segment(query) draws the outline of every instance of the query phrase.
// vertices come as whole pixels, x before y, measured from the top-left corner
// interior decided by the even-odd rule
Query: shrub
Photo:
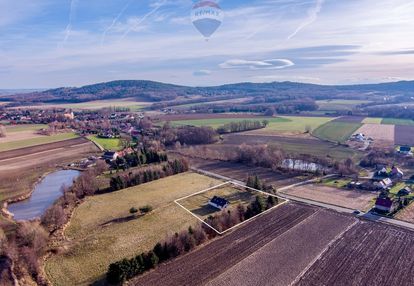
[[[139,209],[141,213],[145,214],[151,212],[153,210],[152,206],[148,205],[144,206],[140,208]]]

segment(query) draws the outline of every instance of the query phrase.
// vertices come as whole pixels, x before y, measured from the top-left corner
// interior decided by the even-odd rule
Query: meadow
[[[102,147],[103,149],[108,150],[117,151],[122,149],[122,147],[121,140],[118,138],[106,139],[108,138],[101,138],[96,135],[92,135],[87,137],[90,140],[96,143]]]
[[[384,124],[398,125],[409,126],[414,126],[414,120],[408,119],[404,119],[388,118],[384,118],[381,123]]]
[[[44,124],[24,124],[20,125],[7,125],[6,128],[6,132],[9,133],[19,132],[28,131],[37,131],[41,129],[48,128],[48,125]]]
[[[213,128],[217,128],[227,123],[234,122],[238,122],[246,120],[267,120],[269,123],[267,127],[257,132],[264,133],[304,133],[308,127],[313,130],[321,125],[326,123],[332,120],[334,118],[324,117],[310,117],[288,116],[283,116],[279,117],[263,117],[241,118],[221,118],[207,119],[187,120],[171,121],[174,126],[190,125],[195,126],[208,126]]]
[[[370,103],[372,101],[362,100],[318,100],[320,101],[316,101],[316,103],[319,107],[319,110],[324,111],[337,111],[335,110],[342,111],[351,110],[358,106],[358,105]]]
[[[335,142],[345,143],[355,131],[356,131],[363,125],[360,123],[343,122],[337,121],[332,121],[325,124],[314,130],[313,135],[321,139],[330,141]]]
[[[78,110],[93,110],[105,108],[128,108],[132,111],[138,111],[147,106],[151,104],[150,102],[138,102],[131,98],[127,98],[125,99],[117,99],[101,100],[93,101],[78,103],[52,104],[44,104],[37,106],[36,105],[32,106],[26,106],[26,108],[34,108],[32,109],[41,108],[58,108]]]
[[[150,250],[159,241],[163,240],[166,236],[186,229],[198,221],[176,204],[174,200],[213,186],[220,184],[220,181],[194,173],[186,173],[173,176],[116,192],[86,198],[84,202],[78,206],[73,215],[71,222],[65,232],[68,240],[62,247],[66,250],[48,259],[45,269],[48,277],[54,285],[88,285],[103,278],[109,264],[126,257],[132,257],[143,251]],[[128,210],[132,207],[138,208],[150,204],[154,210],[148,214],[137,218],[131,216]]]

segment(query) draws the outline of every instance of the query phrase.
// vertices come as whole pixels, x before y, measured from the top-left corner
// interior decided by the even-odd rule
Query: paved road
[[[338,212],[350,214],[354,214],[355,210],[336,205],[334,205],[316,201],[298,197],[279,192],[280,190],[284,190],[316,181],[318,179],[312,179],[299,183],[284,187],[279,189],[277,195],[285,199],[301,203],[333,210]],[[396,226],[406,228],[414,231],[414,224],[402,221],[384,217],[371,212],[363,213],[365,212],[360,212],[357,217],[375,222],[382,223],[390,224]],[[208,171],[196,168],[191,168],[191,170],[209,176],[224,180],[229,181],[235,182],[239,184],[245,185],[245,183],[237,180]],[[325,179],[336,175],[329,175],[324,177]]]

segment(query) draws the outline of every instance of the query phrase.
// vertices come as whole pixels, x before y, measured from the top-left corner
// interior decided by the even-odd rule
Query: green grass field
[[[130,258],[144,251],[148,251],[158,242],[162,240],[167,236],[186,229],[191,225],[197,224],[197,220],[176,204],[174,200],[194,193],[221,183],[214,179],[194,173],[185,173],[116,192],[87,198],[75,211],[71,221],[65,233],[70,240],[67,245],[67,251],[51,257],[46,263],[45,270],[53,285],[88,285],[103,278],[109,264],[126,257]],[[153,208],[152,212],[142,217],[130,219],[129,208],[134,207],[139,207],[150,204]]]
[[[364,124],[381,124],[383,120],[383,118],[372,118],[368,117],[366,118],[361,122]]]
[[[313,130],[323,124],[332,120],[334,118],[324,117],[311,117],[285,116],[272,118],[266,117],[238,118],[233,118],[196,120],[191,120],[173,121],[171,125],[178,126],[186,125],[199,126],[208,126],[213,128],[217,128],[227,123],[234,122],[238,122],[246,120],[267,120],[269,123],[267,127],[260,130],[260,132],[271,133],[304,133],[308,125],[312,130]]]
[[[342,111],[351,110],[355,108],[357,105],[369,103],[372,101],[362,100],[318,100],[320,101],[316,101],[316,103],[319,107],[319,110],[326,111],[337,111],[335,110]]]
[[[10,125],[6,126],[6,132],[11,133],[15,132],[30,131],[36,131],[44,128],[48,128],[48,125],[40,124],[26,124],[22,125]]]
[[[57,104],[43,104],[40,106],[29,106],[29,108],[61,108],[79,110],[93,110],[112,107],[117,108],[130,108],[131,111],[138,111],[146,106],[150,105],[152,103],[134,101],[133,99],[112,99],[108,100],[102,100],[94,101],[79,103]]]
[[[406,119],[400,119],[388,118],[384,118],[381,123],[383,124],[398,125],[403,125],[414,126],[414,120]]]
[[[60,133],[55,135],[49,136],[45,136],[39,137],[23,140],[0,143],[0,152],[12,150],[44,144],[57,142],[70,139],[76,138],[78,137],[76,134],[72,133]]]
[[[313,135],[321,139],[330,141],[343,143],[347,141],[354,132],[360,128],[363,125],[359,123],[339,122],[333,121],[325,124],[316,129],[313,133]]]
[[[122,149],[122,146],[121,141],[119,138],[109,139],[104,138],[100,138],[96,135],[86,137],[90,140],[93,141],[104,148],[104,149],[109,150],[117,151]]]

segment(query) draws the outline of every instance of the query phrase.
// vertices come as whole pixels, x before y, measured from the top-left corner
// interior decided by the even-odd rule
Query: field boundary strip
[[[255,189],[239,183],[232,181],[228,181],[217,185],[186,196],[178,199],[174,200],[174,204],[175,203],[189,213],[199,221],[211,229],[219,235],[223,235],[228,232],[242,225],[251,221],[257,217],[265,214],[280,206],[281,206],[289,202],[289,199],[284,198],[277,195],[272,194],[259,190]],[[221,232],[216,229],[207,223],[188,209],[178,202],[190,197],[210,191],[221,187],[226,185],[232,185],[245,188],[259,193],[277,198],[278,200],[282,200],[282,202],[265,211],[242,222]]]

